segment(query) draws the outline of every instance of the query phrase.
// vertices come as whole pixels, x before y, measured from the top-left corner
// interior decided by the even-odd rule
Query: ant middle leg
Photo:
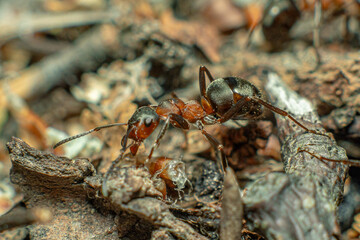
[[[197,122],[196,126],[206,138],[210,143],[212,147],[216,150],[220,152],[220,163],[222,172],[226,172],[227,166],[228,168],[228,163],[224,150],[224,146],[214,137],[207,132],[204,128],[201,122]]]

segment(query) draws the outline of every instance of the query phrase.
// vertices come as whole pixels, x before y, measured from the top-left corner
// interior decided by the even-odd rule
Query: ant
[[[221,143],[204,129],[204,125],[211,125],[224,123],[230,120],[247,119],[256,119],[262,114],[265,107],[276,113],[288,118],[306,131],[312,133],[319,134],[315,131],[307,128],[300,123],[287,112],[272,105],[263,100],[259,89],[247,80],[237,77],[229,77],[214,79],[208,69],[204,66],[200,66],[199,73],[199,81],[201,101],[192,100],[188,102],[184,102],[173,93],[172,98],[163,101],[157,106],[144,106],[137,109],[127,123],[116,123],[97,127],[88,131],[65,139],[57,143],[54,147],[55,148],[65,143],[99,130],[115,126],[128,125],[127,130],[121,142],[122,148],[117,159],[113,161],[110,168],[105,175],[102,190],[104,196],[107,196],[107,191],[106,182],[109,176],[114,170],[115,167],[123,158],[125,152],[129,147],[131,154],[135,156],[141,143],[151,135],[158,126],[161,120],[165,121],[155,141],[145,162],[146,163],[150,160],[154,151],[159,145],[161,140],[170,124],[178,128],[185,130],[189,130],[192,123],[204,136],[210,143],[214,149],[219,150],[222,170],[224,172],[228,165],[226,157]],[[206,87],[206,82],[205,73],[211,83]],[[128,147],[128,139],[134,140]]]

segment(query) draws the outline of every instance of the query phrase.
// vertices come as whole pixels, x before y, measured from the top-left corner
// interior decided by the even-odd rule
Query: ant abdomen
[[[238,102],[244,98],[247,97],[244,101],[241,108],[237,109],[236,113],[231,117],[234,119],[255,118],[259,116],[263,113],[263,108],[261,104],[253,100],[252,98],[261,98],[261,94],[259,90],[252,84],[246,80],[236,77],[226,77],[217,79],[210,83],[206,91],[207,97],[211,105],[219,116],[222,116],[226,113]]]

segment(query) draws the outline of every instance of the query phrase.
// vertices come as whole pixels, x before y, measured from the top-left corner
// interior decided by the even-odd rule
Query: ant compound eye
[[[153,121],[153,119],[151,118],[146,118],[144,122],[146,127],[150,127]]]

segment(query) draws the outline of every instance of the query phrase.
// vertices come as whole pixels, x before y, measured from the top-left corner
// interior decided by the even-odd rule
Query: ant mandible
[[[200,66],[199,73],[199,82],[201,99],[201,103],[195,100],[192,100],[186,103],[180,99],[173,93],[172,98],[163,101],[157,106],[144,106],[137,109],[127,123],[116,123],[97,127],[88,131],[65,139],[57,143],[54,147],[55,148],[67,142],[105,128],[116,126],[127,125],[127,130],[121,142],[122,149],[117,159],[113,161],[111,166],[105,175],[102,190],[104,196],[107,196],[107,192],[106,181],[116,166],[123,158],[125,151],[129,148],[132,155],[136,155],[139,147],[142,142],[149,137],[158,126],[161,120],[165,121],[154,143],[146,160],[147,163],[150,160],[155,149],[158,147],[161,140],[170,124],[178,128],[185,130],[189,130],[192,123],[201,132],[214,148],[220,151],[221,166],[223,171],[227,168],[228,164],[222,145],[204,129],[204,125],[220,124],[229,120],[246,119],[254,119],[260,116],[263,112],[263,106],[283,116],[287,117],[306,131],[317,134],[317,132],[307,128],[286,112],[264,101],[259,90],[247,80],[236,77],[229,77],[214,79],[208,69],[204,66]],[[206,87],[206,82],[205,73],[210,80],[210,84]],[[133,139],[133,143],[128,147],[128,139]]]

